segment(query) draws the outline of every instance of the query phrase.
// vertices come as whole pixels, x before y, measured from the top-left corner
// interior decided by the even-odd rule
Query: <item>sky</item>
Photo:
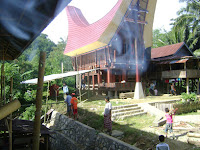
[[[90,24],[98,20],[103,17],[106,13],[108,13],[111,8],[116,4],[118,0],[72,0],[72,2],[68,5],[75,6],[81,10],[83,14]],[[185,4],[183,3],[179,3],[179,0],[157,0],[156,8],[155,13],[154,20],[153,29],[164,29],[168,31],[170,30],[171,26],[169,25],[171,22],[170,20],[177,17],[177,11],[181,8],[185,6]],[[51,40],[57,44],[60,39],[61,38],[65,39],[66,40],[68,32],[68,23],[67,19],[66,10],[64,9],[46,28],[42,33],[47,34],[50,40]]]

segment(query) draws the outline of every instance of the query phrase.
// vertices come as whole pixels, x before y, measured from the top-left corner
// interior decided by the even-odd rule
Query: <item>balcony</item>
[[[200,78],[200,70],[194,69],[188,69],[184,70],[176,70],[166,71],[162,71],[162,78]]]

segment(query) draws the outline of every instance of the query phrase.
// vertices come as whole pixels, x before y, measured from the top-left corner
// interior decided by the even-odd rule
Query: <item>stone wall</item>
[[[113,150],[117,149],[130,150],[139,150],[139,149],[135,147],[117,139],[103,133],[99,133],[94,129],[86,125],[72,119],[55,111],[52,114],[50,123],[46,126],[49,127],[55,133],[51,134],[50,141],[50,146],[51,150],[67,150],[65,149],[72,150]]]

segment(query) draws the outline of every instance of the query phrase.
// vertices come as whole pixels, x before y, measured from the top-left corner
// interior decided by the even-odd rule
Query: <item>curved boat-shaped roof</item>
[[[89,24],[85,18],[82,13],[78,8],[71,6],[67,6],[66,8],[68,19],[68,37],[66,47],[64,53],[66,55],[70,56],[74,56],[89,52],[90,51],[103,47],[109,44],[109,43],[115,34],[122,21],[124,21],[123,17],[124,17],[131,3],[136,3],[136,1],[132,0],[118,0],[118,1],[112,9],[102,18],[96,22],[92,24]],[[151,47],[152,43],[152,28],[156,2],[158,0],[152,0],[150,4],[147,0],[146,4],[148,13],[145,17],[145,21],[148,21],[148,24],[144,26],[144,31],[143,38],[145,42],[145,47]]]

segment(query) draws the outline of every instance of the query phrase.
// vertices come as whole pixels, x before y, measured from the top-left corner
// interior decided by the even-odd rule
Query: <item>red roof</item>
[[[122,2],[122,0],[118,0],[118,1],[114,7],[102,18],[96,22],[92,24],[89,24],[83,15],[80,9],[77,8],[72,6],[67,6],[66,8],[68,19],[68,30],[69,28],[67,43],[64,53],[65,54],[66,54],[78,49],[87,45],[95,42],[99,40],[101,36],[104,32],[112,20],[119,7]],[[69,54],[72,55],[76,55],[74,54]]]
[[[174,54],[181,48],[184,43],[185,42],[181,42],[181,43],[174,44],[161,47],[155,48],[154,47],[151,51],[151,59],[163,57],[170,56]]]

